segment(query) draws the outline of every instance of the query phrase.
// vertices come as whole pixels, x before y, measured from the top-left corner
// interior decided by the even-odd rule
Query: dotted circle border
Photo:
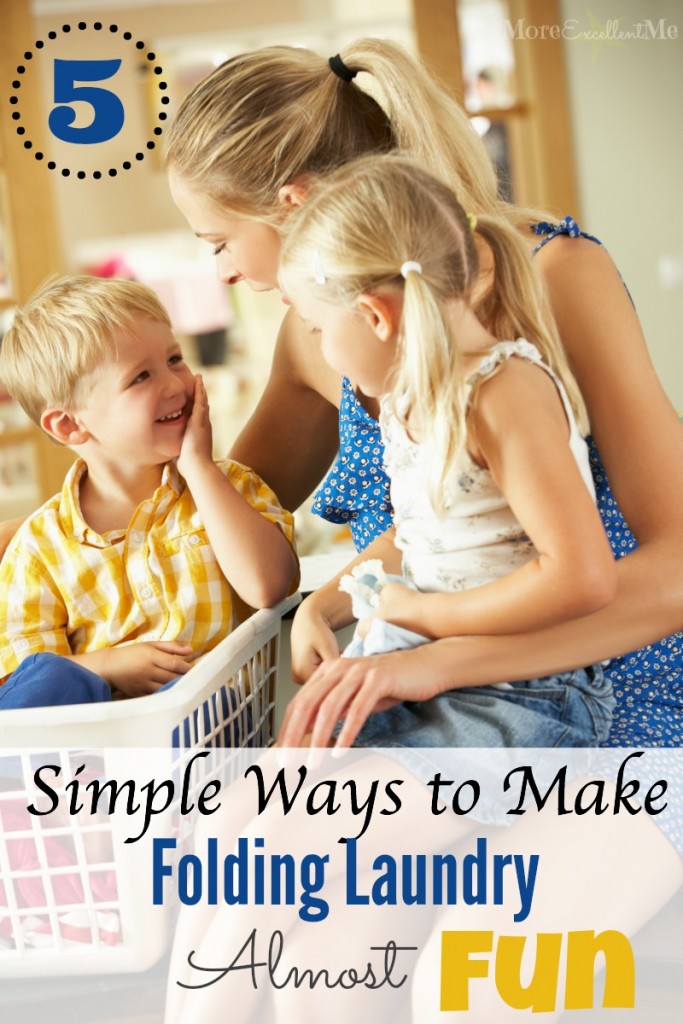
[[[131,169],[135,162],[141,162],[148,153],[141,150],[135,153],[133,160],[125,160],[119,167],[109,167],[105,170],[97,170],[90,172],[90,176],[97,181],[107,177],[115,178],[120,170],[126,171]],[[26,135],[26,129],[21,123],[20,103],[18,94],[22,83],[19,77],[12,80],[12,94],[9,100],[10,105],[14,108],[11,117],[15,122],[19,122],[16,128],[16,134],[21,137]],[[52,171],[59,171],[63,177],[68,178],[74,173],[77,178],[82,180],[88,177],[88,173],[82,170],[74,171],[69,167],[58,167],[55,161],[49,160],[45,166]],[[153,70],[155,75],[159,76],[158,89],[163,92],[168,89],[168,83],[163,78],[163,68],[156,63],[156,54],[150,51],[145,54],[146,60],[155,63]],[[146,141],[144,150],[153,151],[159,138],[163,132],[163,128],[159,125],[153,129],[154,138]],[[30,138],[26,137],[23,143],[24,149],[30,151],[34,149],[34,144]],[[47,33],[47,39],[50,43],[55,41],[59,35],[58,31],[52,30]],[[105,24],[96,20],[91,26],[95,31],[105,31]],[[35,42],[34,50],[43,50],[47,44],[45,40],[40,39]],[[140,51],[148,50],[143,40],[135,40],[135,48]],[[89,27],[87,22],[79,21],[75,27],[77,31],[85,31]],[[24,62],[32,61],[34,54],[32,50],[26,50],[23,55]],[[20,63],[15,69],[17,76],[25,75],[26,71],[25,65]],[[121,37],[127,42],[133,41],[133,33],[124,30]],[[37,161],[45,160],[45,154],[38,149],[32,154]],[[165,121],[168,117],[167,111],[161,110],[157,117],[157,121]],[[72,30],[71,24],[63,24],[61,32],[68,35]],[[120,32],[118,25],[110,24],[107,30],[113,34]],[[168,95],[161,95],[161,105],[168,105],[170,101]]]

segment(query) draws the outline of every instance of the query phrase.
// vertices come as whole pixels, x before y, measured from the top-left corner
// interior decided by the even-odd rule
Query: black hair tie
[[[335,75],[347,83],[351,83],[356,76],[358,72],[348,68],[339,54],[329,58],[328,63],[330,68]]]

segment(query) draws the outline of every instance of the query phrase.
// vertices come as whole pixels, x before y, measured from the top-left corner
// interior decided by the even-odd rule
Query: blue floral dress
[[[361,405],[348,379],[343,378],[339,415],[340,449],[337,459],[314,498],[314,512],[333,523],[348,523],[357,549],[361,550],[391,525],[392,511],[389,499],[389,482],[383,464],[383,447],[378,423]],[[612,726],[605,746],[634,747],[670,747],[683,745],[683,633],[676,633],[658,642],[610,660],[604,670],[613,683],[616,706]],[[615,558],[622,557],[637,548],[637,543],[616,502],[595,444],[589,437],[591,464],[597,495],[597,503]],[[599,244],[597,239],[580,231],[575,221],[567,216],[560,224],[538,223],[533,229],[542,238],[534,252],[559,235],[587,237]]]

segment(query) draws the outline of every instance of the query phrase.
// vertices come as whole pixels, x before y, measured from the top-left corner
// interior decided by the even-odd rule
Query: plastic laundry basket
[[[197,663],[175,687],[158,694],[104,704],[0,712],[0,978],[141,971],[157,963],[168,945],[169,913],[141,896],[141,879],[149,881],[149,851],[122,843],[130,831],[125,813],[99,818],[57,813],[41,817],[28,813],[27,805],[36,799],[32,775],[37,762],[60,765],[62,783],[68,782],[82,763],[80,782],[90,778],[127,779],[134,770],[144,771],[145,750],[155,765],[168,764],[168,772],[192,751],[216,747],[263,747],[271,744],[282,616],[299,602],[298,594],[272,609],[258,611]],[[172,806],[153,823],[162,833],[179,835],[179,853],[184,839],[176,807]]]

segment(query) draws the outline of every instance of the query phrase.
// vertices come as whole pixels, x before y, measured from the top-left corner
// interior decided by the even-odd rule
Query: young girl
[[[404,157],[363,158],[328,178],[290,222],[281,254],[281,286],[303,319],[319,331],[323,356],[364,395],[382,399],[380,420],[394,512],[395,546],[402,553],[403,571],[418,591],[396,584],[378,588],[376,618],[429,638],[523,633],[594,612],[613,599],[617,579],[613,559],[595,504],[587,449],[579,431],[587,432],[585,411],[523,241],[515,230],[498,218],[468,218],[446,185]],[[587,745],[602,742],[609,730],[612,695],[600,665],[557,676],[499,687],[450,689],[418,704],[402,704],[373,716],[357,737],[361,745],[421,746],[525,746]],[[326,743],[330,727],[352,708],[365,704],[372,677],[331,660],[318,670],[290,711],[280,740],[297,745],[305,728],[313,727],[314,742]],[[309,599],[336,629],[352,620],[347,594],[338,595],[334,581]],[[375,650],[394,643],[376,621],[369,627]],[[358,723],[351,718],[341,732],[340,744],[356,740]],[[480,275],[478,247],[493,265]],[[368,564],[355,569],[366,591]],[[386,554],[390,540],[385,536],[373,545]]]

